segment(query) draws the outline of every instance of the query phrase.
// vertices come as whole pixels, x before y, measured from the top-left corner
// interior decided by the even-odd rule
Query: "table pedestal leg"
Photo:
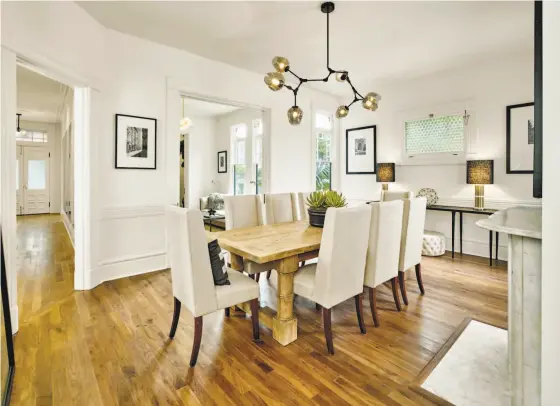
[[[455,250],[454,252],[455,246],[455,212],[453,211],[451,212],[452,218],[452,233],[451,237],[452,243],[452,258],[454,258]]]
[[[283,345],[287,345],[297,339],[297,320],[293,313],[294,289],[294,273],[297,271],[299,264],[298,256],[293,256],[278,261],[278,265],[275,268],[278,274],[278,279],[277,296],[278,294],[277,312],[273,319],[272,327],[274,339]]]

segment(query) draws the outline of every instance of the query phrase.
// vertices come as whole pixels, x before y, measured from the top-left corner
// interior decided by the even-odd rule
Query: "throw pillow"
[[[218,193],[213,193],[208,196],[208,208],[210,208],[216,210],[223,210],[224,208],[224,201],[222,195]]]
[[[215,285],[219,286],[226,285],[230,285],[230,283],[225,265],[224,256],[220,247],[217,240],[214,240],[208,243],[208,248],[210,260],[214,282]]]

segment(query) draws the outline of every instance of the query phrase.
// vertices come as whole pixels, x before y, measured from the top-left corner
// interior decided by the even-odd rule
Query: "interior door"
[[[50,194],[49,185],[50,181],[49,170],[50,153],[43,148],[23,147],[23,190],[22,200],[23,202],[23,214],[36,214],[49,213],[50,209]]]

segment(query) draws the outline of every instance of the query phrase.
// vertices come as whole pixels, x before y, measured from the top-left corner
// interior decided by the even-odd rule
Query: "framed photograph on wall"
[[[157,141],[157,120],[153,118],[116,114],[115,125],[115,169],[156,169]]]
[[[376,155],[376,125],[349,129],[346,130],[346,174],[375,174],[377,162]]]
[[[218,159],[218,173],[227,173],[227,151],[219,151],[217,155]]]
[[[534,102],[507,106],[506,111],[506,174],[532,174],[534,166],[534,150],[535,136],[534,113]]]

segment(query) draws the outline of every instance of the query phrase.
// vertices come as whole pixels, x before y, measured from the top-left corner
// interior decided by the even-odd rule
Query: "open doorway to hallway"
[[[181,112],[182,113],[180,151],[181,156],[180,199],[182,207],[197,208],[205,212],[205,221],[219,228],[224,226],[225,220],[223,216],[223,201],[220,196],[228,194],[257,194],[265,192],[265,174],[264,165],[266,158],[264,146],[265,142],[265,115],[263,110],[255,107],[230,104],[181,95]]]
[[[15,169],[17,229],[17,292],[20,323],[24,323],[54,303],[71,294],[74,289],[74,250],[72,245],[74,233],[73,207],[74,203],[73,148],[73,112],[74,92],[73,88],[19,65],[16,69],[17,118],[16,139],[16,162]]]

